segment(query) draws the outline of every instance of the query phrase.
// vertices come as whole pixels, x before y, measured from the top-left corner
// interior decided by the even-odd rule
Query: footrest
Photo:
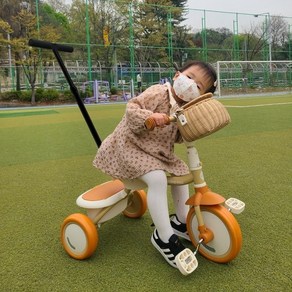
[[[239,214],[244,211],[245,207],[245,203],[235,198],[229,198],[229,199],[225,201],[225,207],[229,209],[232,213],[237,214]]]
[[[191,274],[198,266],[198,262],[194,254],[190,249],[186,248],[175,257],[175,261],[178,268],[181,273],[186,276],[187,275]]]

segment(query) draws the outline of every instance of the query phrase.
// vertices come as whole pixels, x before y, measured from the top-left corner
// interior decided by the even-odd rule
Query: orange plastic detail
[[[197,206],[195,203],[197,195],[200,194],[201,196],[201,193],[197,193],[195,194],[188,199],[185,204],[188,205],[193,206]]]
[[[199,206],[202,198],[203,196],[204,195],[200,192],[197,192],[194,199],[195,206]]]
[[[198,226],[199,233],[199,237],[201,240],[202,238],[205,244],[206,244],[214,239],[214,235],[212,231],[206,228],[205,225],[201,225],[203,226]]]
[[[209,192],[204,193],[201,200],[200,205],[215,205],[224,203],[225,199],[224,197],[218,194],[211,191],[207,191]]]
[[[195,206],[204,205],[215,205],[224,203],[225,199],[224,197],[216,193],[211,191],[208,187],[209,186],[205,186],[201,188],[196,188],[196,193],[187,200],[186,204],[189,205]]]
[[[103,200],[123,190],[124,188],[124,184],[119,180],[114,180],[112,181],[106,182],[91,189],[84,193],[82,196],[83,199],[89,201],[94,201]]]
[[[198,188],[195,188],[196,193],[197,192],[201,192],[203,194],[211,190],[209,188],[206,184],[206,186]]]

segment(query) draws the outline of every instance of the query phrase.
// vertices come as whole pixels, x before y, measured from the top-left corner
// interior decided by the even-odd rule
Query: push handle
[[[34,39],[30,39],[28,43],[29,46],[41,48],[46,49],[55,49],[59,51],[67,52],[72,53],[74,49],[71,46],[54,43],[53,43],[46,41],[38,40]]]
[[[156,126],[157,126],[155,120],[152,118],[150,117],[146,119],[144,123],[147,130],[153,131]],[[165,124],[167,125],[171,123],[169,122],[174,122],[176,121],[176,117],[172,116],[165,116]]]
[[[85,107],[77,88],[74,84],[66,67],[59,53],[59,51],[69,52],[73,52],[73,48],[69,46],[53,43],[47,41],[43,41],[34,39],[30,39],[28,43],[28,45],[35,47],[43,48],[52,50],[56,58],[65,77],[70,87],[70,89],[76,100],[79,108],[81,112],[96,143],[97,147],[100,147],[102,142],[99,136],[89,115]]]

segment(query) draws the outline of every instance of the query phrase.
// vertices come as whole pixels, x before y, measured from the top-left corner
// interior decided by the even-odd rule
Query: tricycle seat
[[[109,181],[95,187],[85,192],[78,197],[76,201],[77,205],[84,208],[90,209],[94,209],[107,207],[112,205],[116,203],[127,196],[127,194],[124,190],[124,184],[119,180],[112,180],[114,181]]]

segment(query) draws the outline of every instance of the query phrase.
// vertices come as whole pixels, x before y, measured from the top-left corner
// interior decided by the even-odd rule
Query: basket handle
[[[214,95],[210,92],[203,94],[182,106],[182,107],[180,108],[185,109],[201,101],[206,99],[214,97],[212,96]]]

